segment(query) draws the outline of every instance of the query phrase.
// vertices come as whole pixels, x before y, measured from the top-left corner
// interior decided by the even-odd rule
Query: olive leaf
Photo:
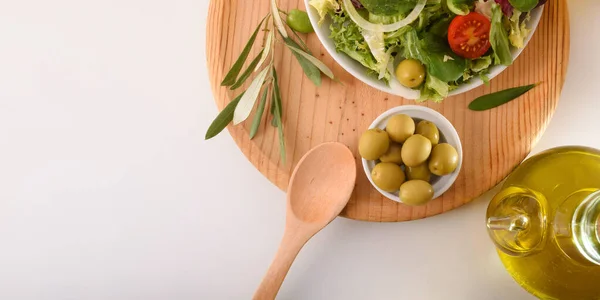
[[[274,67],[272,70],[273,81],[273,85],[274,91],[276,96],[275,101],[274,113],[278,112],[280,116],[281,115],[283,114],[283,111],[281,99],[281,94],[279,85],[278,76],[276,71]]]
[[[274,35],[273,31],[270,31],[267,37],[267,38],[264,49],[263,50],[261,58],[254,71],[256,72],[262,65],[266,60],[269,54],[270,54],[271,48],[273,43]]]
[[[288,45],[288,48],[304,57],[305,58],[318,68],[321,72],[327,76],[332,79],[334,79],[334,75],[332,71],[322,62],[313,56],[298,48]]]
[[[306,44],[302,39],[297,33],[297,32],[290,27],[288,26],[292,31],[292,32],[296,38],[300,43],[300,45],[296,44],[294,40],[288,37],[288,39],[289,39],[297,45],[294,45],[298,48],[300,48],[308,53],[312,55],[312,53]]]
[[[275,98],[273,96],[272,98],[270,107],[270,111],[271,115],[274,115],[275,110],[275,106],[274,103],[272,103]],[[274,90],[273,91],[274,93]],[[274,124],[273,125],[274,127]]]
[[[213,121],[209,127],[205,135],[205,140],[209,140],[217,135],[232,121],[234,112],[238,104],[244,93],[241,93],[225,107]]]
[[[316,66],[303,56],[293,50],[292,53],[295,57],[299,63],[303,70],[306,76],[317,86],[321,86],[321,72]],[[291,48],[292,47],[298,48],[300,46],[296,42],[289,38],[284,38],[286,45]]]
[[[285,146],[284,131],[282,119],[282,108],[281,95],[279,87],[277,73],[274,66],[272,70],[273,78],[273,95],[275,99],[273,102],[275,106],[274,113],[274,118],[278,131],[279,147],[281,160],[285,165],[286,159],[286,151]]]
[[[271,12],[273,16],[273,21],[278,30],[282,36],[287,38],[289,36],[288,35],[282,21],[277,4],[277,0],[271,0]]]
[[[291,28],[293,36],[289,35],[282,19],[280,13],[287,14],[277,8],[277,0],[270,0],[270,12],[262,19],[221,83],[222,86],[227,86],[234,90],[241,88],[254,73],[259,72],[252,81],[246,90],[239,95],[226,106],[213,121],[206,132],[205,138],[209,139],[217,135],[232,122],[236,125],[248,119],[262,90],[262,95],[254,116],[249,135],[251,139],[255,137],[259,129],[267,105],[270,105],[270,111],[273,116],[271,123],[278,131],[278,136],[281,160],[285,165],[286,155],[284,132],[282,97],[276,70],[274,66],[274,58],[275,36],[278,32],[291,52],[299,63],[306,76],[318,87],[322,83],[321,72],[334,80],[339,81],[327,66],[315,58],[306,44],[296,31]],[[265,33],[261,52],[254,58],[242,73],[242,70],[255,43],[258,33],[263,25]],[[270,55],[272,62],[266,63]],[[272,78],[266,79],[269,72]],[[267,103],[269,95],[272,99]],[[272,15],[273,23],[269,22]],[[294,41],[294,36],[298,41]]]
[[[221,86],[230,86],[236,83],[236,80],[238,75],[246,61],[246,60],[255,41],[261,26],[266,18],[265,16],[261,21],[255,30],[250,39],[245,46],[240,55],[232,67],[226,75],[221,84]]]
[[[277,123],[275,117],[275,110],[277,106],[276,107],[275,102],[277,98],[275,95],[275,92],[273,88],[270,108],[270,112],[273,117],[270,123],[272,127],[277,127]]]
[[[479,97],[472,101],[469,105],[469,109],[476,111],[483,111],[488,110],[509,102],[519,97],[540,84],[542,83],[538,83],[530,85],[512,88],[493,93]]]
[[[250,114],[253,108],[259,94],[262,86],[265,80],[267,73],[270,69],[266,68],[258,74],[254,79],[246,91],[244,95],[240,100],[234,112],[233,121],[234,125],[237,125],[242,122],[246,120]]]
[[[264,52],[264,49],[260,51],[260,52],[253,60],[244,72],[240,76],[236,83],[229,88],[232,90],[234,90],[242,86],[247,79],[248,79],[258,66],[260,60]]]
[[[266,105],[267,95],[268,97],[269,88],[265,85],[264,91],[256,111],[252,125],[250,131],[249,138],[252,139],[254,138],[257,132],[261,122],[263,114]]]

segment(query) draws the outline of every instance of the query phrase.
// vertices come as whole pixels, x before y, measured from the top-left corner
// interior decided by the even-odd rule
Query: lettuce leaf
[[[478,72],[486,71],[492,64],[492,59],[491,55],[488,55],[469,61],[469,69],[475,73],[480,73]]]
[[[395,0],[361,0],[362,5],[371,13],[378,15],[386,16],[397,15],[407,15],[416,5],[417,0],[401,0],[403,1]]]
[[[448,34],[448,29],[450,24],[453,19],[452,17],[445,17],[439,20],[438,20],[429,27],[429,33],[430,33],[443,38],[447,38]]]
[[[381,68],[377,60],[373,55],[370,48],[365,39],[359,27],[345,14],[330,13],[332,21],[330,27],[331,33],[330,37],[334,42],[337,52],[344,53],[368,69],[374,74],[379,75]],[[386,82],[389,82],[391,75],[386,69],[383,78]]]
[[[453,52],[447,44],[446,40],[430,33],[425,33],[420,42],[422,48],[426,54],[426,57],[423,62],[427,67],[428,74],[430,74],[441,80],[448,82],[453,82],[459,79],[463,75],[464,71],[467,67],[467,60]]]
[[[337,10],[341,9],[341,7],[339,3],[335,0],[309,0],[309,4],[316,9],[320,17],[318,24],[321,25],[321,24],[327,15],[328,13],[337,11]]]
[[[377,63],[378,80],[384,78],[387,71],[388,64],[390,60],[391,54],[386,52],[384,36],[383,32],[373,32],[366,30],[362,30],[362,34],[371,52]]]
[[[462,76],[466,66],[466,61],[452,52],[442,39],[432,34],[427,34],[423,39],[419,39],[417,32],[414,28],[409,27],[401,37],[401,57],[415,59],[420,61],[427,67],[427,72],[425,84],[421,88],[421,95],[418,101],[432,100],[438,102],[447,97],[451,87],[448,82],[456,81]],[[438,76],[444,77],[441,80]]]
[[[448,15],[442,7],[441,2],[438,2],[429,0],[426,6],[419,16],[415,26],[418,31],[422,31],[426,29],[430,24],[432,24],[443,17]]]
[[[528,37],[531,30],[527,28],[526,24],[530,21],[530,13],[527,14],[523,21],[521,21],[521,17],[522,13],[516,9],[513,11],[513,15],[510,19],[510,30],[509,39],[512,45],[517,48],[523,48],[525,40]]]
[[[416,101],[424,101],[431,100],[436,102],[440,102],[447,97],[450,89],[450,85],[443,81],[428,73],[425,83],[421,89],[421,93],[420,98]]]
[[[369,13],[368,18],[369,21],[373,23],[386,24],[391,24],[399,21],[403,19],[405,16],[401,15],[378,15],[371,13]]]
[[[508,35],[507,31],[504,27],[502,22],[503,14],[499,6],[495,4],[492,8],[492,15],[490,35],[490,42],[492,47],[494,51],[494,56],[496,63],[508,66],[512,64],[513,60],[511,51],[510,50]]]
[[[538,6],[539,1],[537,0],[508,0],[511,5],[517,10],[524,12],[528,12]]]
[[[453,13],[457,15],[466,15],[469,13],[472,6],[474,2],[474,0],[447,0],[446,3],[449,10]]]
[[[400,37],[400,43],[402,51],[401,55],[405,58],[409,58],[418,60],[425,64],[426,60],[426,54],[420,45],[420,41],[417,33],[415,29],[411,27],[407,26],[403,33]]]

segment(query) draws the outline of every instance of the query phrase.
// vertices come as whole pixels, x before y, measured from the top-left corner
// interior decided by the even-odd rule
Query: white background
[[[284,223],[284,194],[260,175],[244,157],[227,133],[205,143],[204,133],[217,111],[210,91],[205,59],[205,24],[208,0],[53,0],[0,0],[0,299],[249,299],[276,251]],[[280,292],[280,299],[531,299],[505,272],[484,229],[484,212],[491,193],[465,207],[431,219],[401,224],[377,224],[338,219],[313,239],[300,254]],[[599,0],[571,0],[572,44],[570,69],[557,113],[534,152],[558,145],[577,144],[600,148],[598,87],[600,80],[600,42],[595,31],[600,27]]]

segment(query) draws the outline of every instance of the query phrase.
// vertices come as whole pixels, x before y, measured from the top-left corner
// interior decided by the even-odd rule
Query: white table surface
[[[284,223],[284,194],[252,167],[226,132],[208,143],[203,140],[204,132],[217,112],[209,86],[205,54],[205,23],[209,0],[107,0],[103,1],[57,0],[1,0],[0,13],[0,299],[149,299],[249,299],[276,251]],[[300,254],[281,289],[278,299],[532,299],[505,272],[484,229],[484,214],[491,192],[465,207],[434,218],[407,223],[387,224],[365,223],[339,218],[313,239]],[[565,144],[580,144],[600,148],[598,87],[600,83],[600,42],[593,31],[600,27],[599,0],[571,0],[570,5],[572,32],[571,64],[561,101],[555,116],[534,152]]]

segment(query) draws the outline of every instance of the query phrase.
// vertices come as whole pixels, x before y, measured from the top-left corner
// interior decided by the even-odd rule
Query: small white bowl
[[[358,62],[354,60],[345,54],[337,52],[333,40],[330,38],[331,32],[330,28],[331,20],[328,16],[320,26],[317,24],[320,18],[316,9],[309,5],[309,0],[304,0],[307,11],[312,25],[319,39],[328,52],[340,66],[356,78],[372,87],[384,92],[394,95],[400,96],[406,99],[418,99],[420,95],[420,91],[408,88],[403,86],[395,79],[395,75],[392,73],[392,79],[389,86],[375,77],[367,76],[367,69]],[[535,9],[531,13],[531,18],[527,26],[531,30],[530,34],[525,41],[525,47],[526,47],[537,28],[542,16],[544,5]],[[480,86],[485,83],[479,78],[473,78],[468,82],[461,85],[456,89],[449,93],[449,97],[467,92]],[[491,80],[505,70],[508,67],[501,65],[491,67],[488,77]],[[512,56],[514,60],[520,55],[524,48],[518,49],[512,48]]]
[[[417,124],[421,120],[426,120],[435,124],[438,128],[440,132],[440,143],[447,143],[451,145],[457,150],[459,158],[456,170],[451,174],[439,177],[435,176],[432,182],[434,193],[434,199],[437,198],[447,191],[454,183],[461,169],[463,158],[463,152],[460,138],[456,130],[450,122],[442,115],[436,111],[426,107],[410,105],[406,105],[393,108],[385,112],[374,121],[368,129],[376,128],[385,129],[387,125],[389,118],[398,114],[405,114],[413,118]],[[362,159],[363,168],[367,177],[371,183],[381,194],[390,199],[399,202],[403,202],[399,197],[398,192],[390,193],[382,190],[375,185],[371,176],[371,172],[377,162],[370,160]]]

